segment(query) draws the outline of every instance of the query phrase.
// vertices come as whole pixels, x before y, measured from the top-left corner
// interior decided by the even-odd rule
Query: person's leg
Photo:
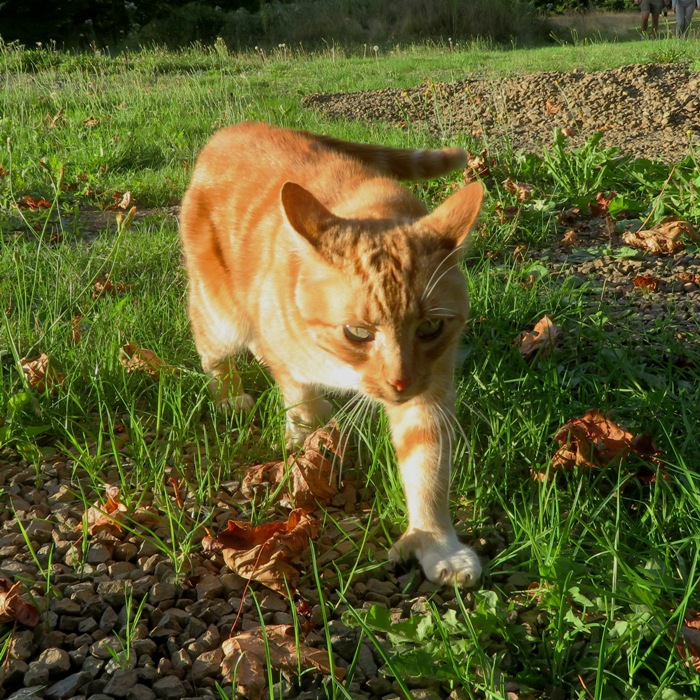
[[[651,4],[652,29],[652,35],[655,36],[658,34],[659,20],[662,8],[662,4]]]

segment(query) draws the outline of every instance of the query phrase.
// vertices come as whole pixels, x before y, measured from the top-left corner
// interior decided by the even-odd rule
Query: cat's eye
[[[443,319],[427,319],[420,324],[417,329],[416,332],[417,337],[422,340],[431,340],[437,338],[442,332],[444,325]]]
[[[346,338],[356,343],[366,343],[374,340],[374,334],[366,328],[360,326],[346,325],[343,328]]]

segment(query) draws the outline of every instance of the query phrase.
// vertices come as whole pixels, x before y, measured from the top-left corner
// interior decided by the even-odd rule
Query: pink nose
[[[392,380],[388,380],[388,383],[399,393],[403,393],[407,389],[409,384],[409,380],[405,379],[394,379]]]

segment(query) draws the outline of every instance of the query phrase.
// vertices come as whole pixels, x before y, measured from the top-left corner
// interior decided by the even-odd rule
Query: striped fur
[[[417,557],[430,580],[474,584],[481,573],[477,556],[458,541],[449,518],[449,485],[454,407],[453,370],[458,340],[468,312],[466,283],[457,265],[460,249],[479,213],[482,195],[481,185],[464,187],[431,212],[395,179],[412,179],[444,173],[465,163],[461,148],[423,151],[356,144],[257,123],[245,123],[222,130],[212,138],[199,157],[182,205],[181,231],[189,282],[189,312],[196,345],[218,402],[241,410],[253,406],[235,370],[233,356],[248,347],[269,369],[280,386],[287,408],[287,443],[299,443],[312,427],[328,418],[329,404],[322,398],[325,390],[355,391],[385,405],[407,496],[408,530],[389,553],[392,558]]]

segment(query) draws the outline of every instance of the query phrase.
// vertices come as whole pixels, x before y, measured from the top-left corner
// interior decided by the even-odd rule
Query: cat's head
[[[402,219],[343,219],[333,214],[310,193],[297,184],[287,183],[282,190],[282,206],[292,229],[298,235],[295,304],[307,328],[309,341],[338,362],[332,384],[339,388],[353,388],[387,404],[400,404],[428,391],[449,391],[457,343],[468,314],[468,298],[465,279],[458,265],[460,251],[480,211],[483,189],[476,183],[459,190],[430,214]]]

